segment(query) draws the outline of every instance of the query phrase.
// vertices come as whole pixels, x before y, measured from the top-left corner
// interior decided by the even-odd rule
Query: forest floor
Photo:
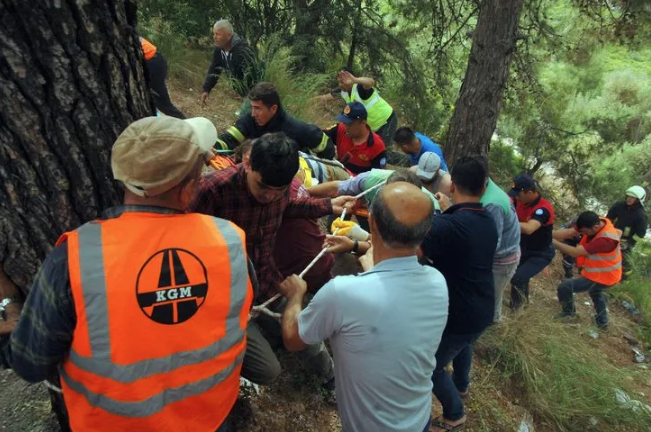
[[[341,431],[341,425],[336,409],[325,401],[317,380],[307,372],[297,355],[280,351],[279,356],[284,369],[278,380],[271,387],[261,388],[258,395],[250,389],[238,403],[235,419],[236,430],[242,432],[320,432]],[[532,412],[517,380],[505,375],[490,352],[490,347],[484,346],[481,340],[476,344],[470,396],[464,402],[468,417],[466,432],[558,432],[564,430]],[[577,305],[580,321],[567,325],[594,347],[611,365],[620,370],[631,370],[635,378],[636,398],[651,405],[651,373],[648,369],[649,365],[635,363],[631,346],[625,337],[636,334],[636,321],[616,300],[609,300],[610,326],[609,331],[596,333],[591,320],[592,306],[588,295],[577,295]],[[2,371],[0,375],[0,432],[55,432],[59,430],[55,420],[49,409],[49,398],[43,384],[29,385],[19,379],[10,371]],[[210,118],[221,132],[235,120],[235,113],[242,102],[219,90],[213,91],[207,108],[201,108],[198,103],[200,89],[183,88],[171,83],[172,100],[188,116],[204,116]],[[533,280],[531,287],[531,301],[524,315],[535,309],[538,317],[551,320],[553,315],[559,311],[556,288],[562,277],[558,258],[551,267]],[[335,274],[350,274],[361,270],[351,255],[337,256]],[[327,113],[319,123],[322,127],[330,123],[340,107],[326,96],[314,103],[324,104]],[[592,431],[612,431],[596,419]],[[510,326],[514,318],[507,312],[505,318],[498,326]],[[433,417],[441,414],[438,402],[434,398],[432,410]]]

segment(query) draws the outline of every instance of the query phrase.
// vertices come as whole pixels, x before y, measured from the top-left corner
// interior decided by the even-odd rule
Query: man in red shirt
[[[363,104],[359,102],[353,102],[346,105],[342,114],[338,115],[335,119],[340,123],[325,130],[325,134],[335,143],[337,158],[352,173],[357,174],[368,171],[374,168],[385,169],[387,161],[385,144],[381,137],[371,130],[367,123],[367,112]]]
[[[555,253],[552,244],[552,234],[555,215],[552,205],[542,197],[535,181],[530,175],[520,174],[514,178],[512,188],[508,193],[515,201],[516,211],[521,229],[521,258],[517,269],[511,281],[511,308],[516,311],[522,305],[523,297],[528,301],[529,295],[529,281],[551,263]]]
[[[230,220],[245,231],[247,252],[255,268],[259,284],[259,293],[255,302],[259,304],[276,294],[280,285],[286,283],[273,258],[274,245],[279,228],[284,217],[314,219],[330,214],[341,214],[344,204],[353,198],[348,196],[330,199],[291,198],[290,185],[299,167],[298,156],[298,144],[283,133],[264,134],[254,141],[249,161],[223,170],[211,172],[201,179],[196,197],[190,207],[193,212],[202,213]],[[248,344],[241,375],[258,384],[269,384],[280,372],[280,365],[273,351],[274,335],[281,335],[280,325],[276,320],[262,314],[249,323],[247,330]],[[314,345],[305,351],[306,360],[315,372],[329,381],[334,377],[331,357],[323,345]],[[271,308],[279,312],[283,307],[273,303]],[[270,338],[266,340],[261,330]],[[277,343],[282,345],[282,338]]]
[[[576,312],[574,304],[573,293],[588,292],[592,299],[596,313],[595,319],[598,326],[603,329],[607,328],[608,322],[606,300],[603,290],[621,281],[622,271],[622,255],[620,249],[620,234],[608,219],[600,218],[595,212],[587,211],[579,215],[574,228],[557,230],[553,232],[553,245],[562,253],[577,258],[577,265],[583,267],[580,278],[566,280],[559,285],[557,292],[563,310],[557,317],[561,318],[574,316]],[[583,237],[578,247],[565,244],[562,240],[574,237],[581,233]]]

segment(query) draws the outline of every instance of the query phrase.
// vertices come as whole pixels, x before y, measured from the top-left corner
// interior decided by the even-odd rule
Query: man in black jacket
[[[625,200],[616,202],[608,211],[607,218],[611,220],[617,229],[621,230],[622,234],[620,246],[623,253],[623,278],[630,275],[631,271],[629,259],[629,254],[635,245],[636,241],[635,236],[644,238],[648,227],[648,221],[643,204],[647,192],[640,186],[635,185],[629,188],[626,192],[626,196]]]
[[[216,144],[216,148],[226,149],[234,149],[247,139],[258,138],[267,133],[283,132],[290,138],[297,142],[300,150],[306,153],[310,152],[321,158],[332,160],[335,156],[335,148],[333,143],[319,127],[313,124],[309,124],[294,118],[285,112],[281,104],[280,97],[275,87],[270,83],[263,82],[253,86],[248,96],[252,111],[250,115],[241,116],[236,122],[234,126],[229,127],[219,138]]]
[[[234,33],[232,25],[226,20],[218,20],[213,27],[213,39],[216,47],[213,53],[212,61],[205,80],[201,97],[201,104],[205,105],[210,92],[217,83],[224,70],[233,80],[233,88],[240,96],[244,97],[253,85],[258,74],[258,63],[255,53],[245,39]]]

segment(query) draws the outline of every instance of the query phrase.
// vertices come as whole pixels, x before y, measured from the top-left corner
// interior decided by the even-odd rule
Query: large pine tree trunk
[[[23,290],[27,289],[45,255],[50,251],[59,235],[97,217],[102,210],[119,202],[120,194],[112,178],[110,163],[110,148],[118,135],[131,121],[155,113],[145,82],[140,44],[135,30],[136,22],[135,0],[70,0],[50,1],[0,0],[0,261],[5,272]]]
[[[487,155],[492,135],[495,129],[508,76],[510,63],[515,52],[519,18],[523,0],[482,0],[477,24],[473,34],[471,51],[465,76],[450,125],[450,130],[445,150],[446,160],[453,162],[459,156],[478,154]]]

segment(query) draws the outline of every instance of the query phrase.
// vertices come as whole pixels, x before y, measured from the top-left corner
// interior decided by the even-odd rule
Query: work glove
[[[343,235],[354,240],[361,241],[365,241],[369,238],[369,233],[360,227],[355,222],[349,221],[342,221],[341,218],[337,218],[332,224],[331,229],[332,234],[338,229],[337,235]]]

